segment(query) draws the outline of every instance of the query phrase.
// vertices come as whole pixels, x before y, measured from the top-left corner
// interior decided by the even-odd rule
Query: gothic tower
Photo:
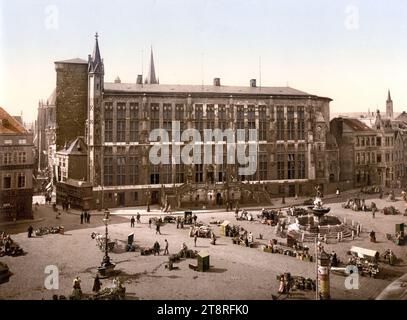
[[[159,84],[159,82],[157,78],[156,78],[154,62],[153,53],[152,47],[151,46],[150,62],[148,74],[148,76],[145,80],[145,84]]]
[[[389,89],[388,91],[388,97],[386,103],[386,116],[391,119],[393,119],[393,102],[391,98],[390,91]]]
[[[103,112],[102,105],[102,94],[104,86],[104,64],[101,58],[98,41],[98,35],[96,32],[95,39],[95,44],[93,54],[88,56],[88,118],[87,129],[88,159],[88,180],[97,186],[102,184],[100,171],[101,173],[102,139],[102,134],[103,130],[102,121]]]

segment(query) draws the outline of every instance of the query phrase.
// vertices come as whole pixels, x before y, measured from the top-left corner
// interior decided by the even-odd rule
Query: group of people
[[[70,203],[66,201],[63,201],[62,204],[62,210],[64,211],[68,211],[70,208]]]
[[[155,241],[154,245],[153,246],[153,251],[154,255],[160,255],[161,246],[160,245],[158,241]],[[169,253],[169,244],[167,239],[164,240],[165,244],[164,255],[168,255]]]
[[[242,210],[242,211],[239,217],[239,212],[237,211],[235,211],[235,216],[236,220],[243,220],[252,221],[254,220],[253,217],[252,213],[247,212],[246,210]]]
[[[136,215],[137,223],[141,223],[141,216],[139,212],[138,211]],[[136,220],[135,220],[134,216],[132,216],[130,221],[131,225],[131,227],[134,227],[135,225]]]
[[[80,222],[82,225],[85,221],[85,223],[90,223],[91,214],[87,211],[85,211],[81,213],[80,218]]]

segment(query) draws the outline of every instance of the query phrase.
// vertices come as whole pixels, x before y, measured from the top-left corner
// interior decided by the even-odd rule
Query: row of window
[[[301,153],[291,153],[287,154],[279,153],[277,156],[277,179],[281,180],[290,179],[305,179],[306,175],[305,170],[305,154]]]
[[[8,175],[3,176],[3,189],[20,188],[25,188],[26,186],[26,178],[24,173],[19,173],[18,172],[17,177],[16,185],[13,183],[11,175],[7,174]]]
[[[27,162],[27,156],[26,152],[6,152],[2,154],[0,154],[0,165],[23,164]]]

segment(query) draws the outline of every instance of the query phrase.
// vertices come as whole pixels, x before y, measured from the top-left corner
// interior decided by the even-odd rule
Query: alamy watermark
[[[59,270],[57,266],[53,265],[47,265],[45,268],[44,272],[46,276],[44,280],[44,287],[49,290],[58,290],[59,288]]]
[[[187,129],[180,133],[180,121],[173,121],[171,130],[172,134],[172,139],[170,140],[168,131],[164,129],[155,129],[150,132],[149,141],[154,143],[149,152],[150,162],[155,165],[164,164],[224,164],[224,148],[226,144],[226,164],[239,164],[238,175],[252,175],[256,173],[257,169],[257,160],[258,148],[257,129],[227,129],[223,130],[219,129],[203,129],[203,139],[199,130],[192,128]],[[246,131],[249,135],[246,141]],[[213,146],[215,150],[213,155]]]

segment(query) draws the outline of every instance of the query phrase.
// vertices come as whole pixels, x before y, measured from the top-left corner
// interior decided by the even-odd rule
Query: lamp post
[[[100,267],[98,267],[98,272],[99,272],[101,276],[107,276],[109,272],[113,271],[114,267],[115,269],[115,264],[111,262],[110,258],[108,254],[108,224],[110,219],[109,218],[110,212],[106,209],[104,218],[102,221],[104,222],[105,226],[105,254],[104,256]]]

